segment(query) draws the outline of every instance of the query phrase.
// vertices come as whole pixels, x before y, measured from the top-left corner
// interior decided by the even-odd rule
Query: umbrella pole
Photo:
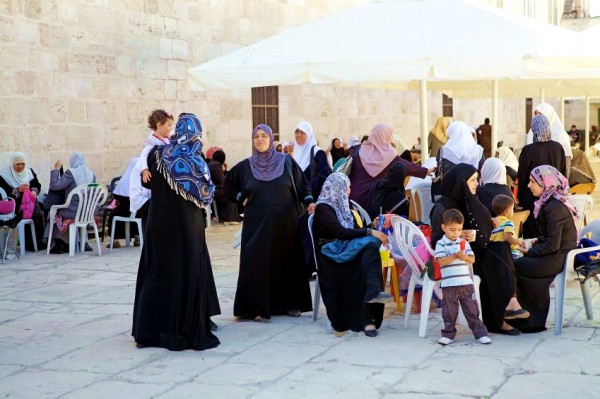
[[[427,84],[426,80],[419,80],[420,106],[420,120],[421,150],[421,163],[425,162],[429,157],[428,129],[427,104]]]
[[[585,100],[585,116],[586,114],[585,123],[585,128],[584,151],[587,157],[588,155],[589,157],[589,140],[590,112],[590,97],[586,95]]]
[[[565,110],[565,104],[564,97],[560,97],[560,113],[559,115],[561,122],[562,120],[564,125],[565,118],[564,120]]]
[[[544,103],[545,101],[545,87],[541,87],[540,90],[540,103]]]
[[[492,122],[491,145],[491,157],[494,157],[497,149],[498,135],[497,136],[498,116],[498,80],[492,80]]]

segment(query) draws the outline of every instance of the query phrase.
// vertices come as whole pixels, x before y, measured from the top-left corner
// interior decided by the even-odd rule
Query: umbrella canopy
[[[188,70],[192,89],[203,90],[311,83],[322,84],[359,84],[381,87],[412,88],[407,82],[422,80],[430,82],[476,81],[469,87],[472,93],[480,81],[499,80],[501,89],[505,82],[521,79],[594,78],[600,77],[598,68],[579,69],[577,73],[567,68],[578,62],[573,56],[585,53],[580,58],[591,65],[595,61],[590,53],[576,45],[580,40],[578,33],[497,9],[474,5],[461,0],[377,0],[284,32]],[[564,57],[570,58],[567,64],[560,64]]]

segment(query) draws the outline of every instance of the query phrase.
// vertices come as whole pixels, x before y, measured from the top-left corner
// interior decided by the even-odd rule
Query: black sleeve
[[[508,166],[506,166],[506,170],[507,174],[513,181],[517,181],[518,177],[518,173],[515,170]]]
[[[325,152],[319,149],[314,156],[315,166],[315,172],[310,181],[309,186],[312,193],[320,193],[322,187],[326,179],[332,172],[327,159]]]
[[[563,231],[567,222],[572,222],[572,217],[568,209],[562,204],[555,200],[552,200],[544,206],[541,211],[545,220],[546,225],[548,226],[546,235],[540,244],[534,246],[528,251],[527,256],[540,256],[555,253],[560,250]]]
[[[520,204],[522,204],[524,199],[525,193],[528,189],[527,187],[529,183],[528,169],[527,156],[528,150],[527,146],[524,147],[519,156],[518,181],[517,198]]]
[[[235,202],[243,202],[246,197],[243,193],[243,167],[245,160],[237,164],[230,170],[225,178],[224,185],[224,190],[227,197],[230,201]]]
[[[289,157],[284,168],[284,173],[288,173],[288,162],[292,162],[290,163],[292,170],[292,175],[297,192],[298,196],[298,200],[302,202],[307,206],[315,201],[312,194],[311,190],[306,180],[305,176],[300,167],[297,163],[293,158]]]
[[[559,150],[560,155],[559,156],[560,160],[559,165],[561,166],[557,169],[564,175],[562,176],[567,176],[567,173],[566,156],[564,150],[564,149],[561,144]]]
[[[314,214],[315,234],[316,238],[349,240],[355,238],[365,236],[367,235],[367,229],[346,228],[341,225],[337,217],[334,209],[330,206],[326,204],[318,204]]]
[[[444,206],[438,203],[434,207],[432,211],[431,218],[432,235],[431,236],[431,247],[434,248],[439,240],[443,237],[444,233],[441,227],[442,223],[443,217],[445,210]]]
[[[221,165],[216,165],[212,164],[214,165],[209,166],[210,173],[211,175],[211,179],[213,183],[216,187],[222,187],[224,183],[224,179],[225,179],[223,170]]]
[[[33,176],[33,179],[29,182],[30,190],[33,189],[37,189],[31,191],[36,191],[36,194],[39,194],[41,191],[41,184],[38,179],[37,176],[33,170],[34,169],[30,169],[31,172]]]

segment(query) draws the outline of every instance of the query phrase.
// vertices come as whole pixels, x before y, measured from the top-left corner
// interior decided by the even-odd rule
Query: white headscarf
[[[70,166],[69,170],[73,176],[74,179],[77,186],[94,182],[94,175],[92,171],[86,166],[85,159],[84,155],[78,152],[73,152],[70,157]]]
[[[23,152],[13,152],[5,155],[0,175],[13,189],[23,184],[29,184],[32,179],[33,181],[33,176],[29,167],[26,156]],[[13,165],[20,162],[26,163],[23,171],[19,173],[15,172]]]
[[[479,163],[483,154],[483,148],[474,141],[471,132],[471,128],[465,123],[461,121],[453,121],[449,126],[446,132],[449,139],[443,147],[443,157],[454,164],[465,163],[471,165],[477,169],[479,168]]]
[[[311,149],[315,146],[314,150],[313,155],[317,153],[320,149],[317,145],[312,126],[307,121],[302,121],[297,125],[296,129],[300,130],[307,135],[307,139],[305,144],[301,145],[294,141],[293,144],[294,145],[293,156],[294,160],[297,162],[303,172],[309,165],[310,163]]]
[[[360,140],[358,136],[352,136],[349,141],[348,144],[347,149],[350,149],[355,146],[359,144],[360,144]]]
[[[482,167],[481,174],[481,185],[492,183],[493,184],[500,184],[507,185],[506,169],[505,164],[498,158],[488,158],[484,163]]]
[[[498,147],[497,151],[499,155],[499,159],[503,161],[505,165],[506,166],[511,168],[515,171],[518,171],[519,164],[516,156],[509,147]]]
[[[137,157],[131,160],[113,192],[114,194],[126,197],[130,197],[130,177],[135,166],[139,158]]]
[[[545,103],[541,103],[533,109],[546,117],[549,123],[553,141],[560,143],[563,147],[566,157],[572,157],[572,152],[569,135],[567,133],[564,129],[563,124],[552,105]],[[527,144],[533,143],[533,133],[530,129],[527,135]]]
[[[406,151],[410,151],[410,149],[400,138],[397,134],[393,134],[392,137],[392,142],[398,154],[399,155],[403,154]]]

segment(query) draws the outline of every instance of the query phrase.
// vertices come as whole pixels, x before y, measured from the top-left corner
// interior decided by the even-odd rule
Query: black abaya
[[[384,310],[384,304],[378,303],[365,303],[376,296],[381,292],[382,271],[378,244],[368,244],[360,252],[352,261],[344,263],[338,263],[324,256],[320,251],[321,245],[317,245],[317,255],[319,259],[319,268],[318,272],[322,298],[326,308],[327,314],[334,330],[342,332],[348,330],[357,331],[363,331],[368,324],[374,324],[377,329],[381,326]],[[313,229],[315,240],[323,239],[327,240],[338,239],[346,240],[367,235],[367,229],[346,229],[340,223],[332,207],[325,204],[318,204],[315,212]]]
[[[210,329],[210,316],[221,314],[208,251],[205,239],[205,227],[201,209],[193,203],[183,198],[176,193],[157,169],[156,148],[148,156],[148,167],[153,176],[150,185],[152,196],[144,238],[145,240],[138,271],[133,319],[132,333],[137,343],[146,346],[156,346],[174,350],[194,349],[202,350],[216,347],[220,342]]]
[[[306,203],[313,202],[305,180],[297,163],[290,158],[291,162],[287,162],[282,175],[270,181],[259,181],[253,176],[248,159],[241,161],[227,175],[224,186],[226,193],[231,200],[247,201],[245,208],[241,244],[240,267],[234,305],[234,315],[238,317],[251,318],[258,316],[269,319],[271,315],[284,314],[290,311],[297,310],[304,312],[312,310],[310,287],[306,272],[305,257],[301,240],[297,207],[297,199],[290,176],[289,165],[291,165],[298,198]]]

